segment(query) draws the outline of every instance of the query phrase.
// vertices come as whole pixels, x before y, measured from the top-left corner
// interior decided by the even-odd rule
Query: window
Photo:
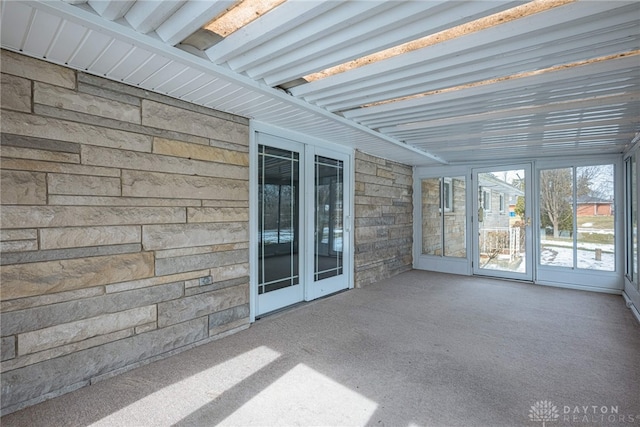
[[[594,270],[615,271],[615,218],[613,209],[614,203],[614,164],[599,165],[540,170],[539,186],[540,190],[540,265]]]
[[[450,212],[453,208],[453,195],[452,178],[443,178],[443,200],[444,208],[445,212]]]
[[[502,213],[506,212],[505,211],[505,196],[504,194],[500,194],[499,197],[499,211]]]
[[[422,201],[422,254],[429,255],[466,258],[466,207],[465,203],[466,187],[466,180],[464,176],[458,177],[446,177],[422,179],[421,183]]]
[[[626,185],[627,209],[627,227],[631,230],[627,234],[627,253],[628,255],[626,269],[627,275],[631,282],[634,283],[640,290],[640,282],[638,279],[638,209],[637,186],[637,167],[636,154],[626,159],[626,170],[625,170],[627,186]]]
[[[482,207],[485,212],[490,212],[491,210],[491,190],[488,190],[482,187],[481,192],[481,203]]]

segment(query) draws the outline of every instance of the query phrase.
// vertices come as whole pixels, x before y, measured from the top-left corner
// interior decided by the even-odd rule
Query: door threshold
[[[483,275],[479,274],[475,274],[473,276],[475,277],[479,277],[493,279],[513,282],[527,284],[532,284],[532,285],[536,284],[534,280],[526,279],[507,278],[498,276]]]
[[[289,311],[307,306],[311,304],[331,297],[345,292],[350,290],[352,288],[346,288],[317,298],[309,301],[303,301],[268,312],[255,317],[255,321],[261,320],[261,319],[284,313]]]

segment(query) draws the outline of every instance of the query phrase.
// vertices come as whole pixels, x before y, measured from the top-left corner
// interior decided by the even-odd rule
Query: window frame
[[[485,187],[481,187],[482,197],[482,207],[484,212],[487,213],[492,211],[492,199],[491,201],[492,195],[492,190],[490,189],[485,189]]]
[[[444,210],[444,212],[453,212],[453,188],[452,177],[441,177],[441,184],[443,188],[441,197],[442,203],[442,207]]]

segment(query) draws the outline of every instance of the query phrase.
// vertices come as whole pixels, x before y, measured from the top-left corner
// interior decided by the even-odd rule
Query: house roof
[[[576,200],[577,205],[578,204],[611,204],[614,202],[610,199],[606,199],[594,196],[579,196]]]
[[[327,141],[341,143],[384,158],[415,165],[567,155],[621,153],[640,137],[640,1],[549,0],[525,1],[385,1],[285,0],[272,9],[255,12],[256,20],[242,24],[234,33],[219,35],[203,28],[235,6],[235,0],[176,0],[168,1],[99,0],[2,1],[1,44],[4,48],[198,104],[253,119]],[[328,75],[326,70],[339,65],[339,73]],[[389,58],[380,57],[389,49],[394,49]]]
[[[518,196],[524,196],[524,192],[518,188],[499,178],[488,173],[482,173],[479,177],[479,185],[487,189],[490,189],[497,192],[503,192],[509,195]]]

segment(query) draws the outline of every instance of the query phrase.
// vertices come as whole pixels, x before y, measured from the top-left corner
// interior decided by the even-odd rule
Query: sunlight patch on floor
[[[377,404],[364,396],[303,364],[299,364],[285,374],[239,408],[219,424],[228,426],[301,425],[348,425],[352,426],[367,425],[371,417],[377,409]]]
[[[178,422],[212,401],[225,392],[265,367],[280,357],[279,353],[265,346],[261,346],[237,356],[222,363],[158,390],[106,417],[93,425],[100,426],[135,425],[170,425]]]

